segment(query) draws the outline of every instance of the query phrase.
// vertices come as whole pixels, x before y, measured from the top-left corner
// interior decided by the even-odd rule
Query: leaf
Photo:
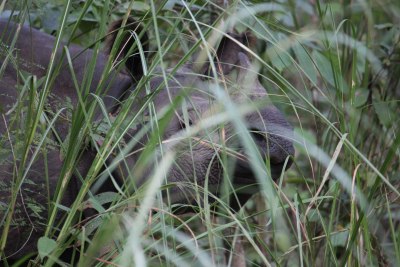
[[[112,192],[104,192],[97,195],[82,203],[81,208],[81,209],[92,208],[99,212],[100,213],[105,212],[105,210],[103,206],[105,204],[111,203],[116,200],[116,199],[119,195],[118,193]]]
[[[311,208],[309,212],[307,214],[307,218],[309,222],[318,222],[320,220],[317,209],[315,209]]]
[[[286,54],[284,54],[284,52],[278,50],[277,48],[273,47],[269,49],[268,48],[267,59],[268,57],[270,61],[273,66],[280,72],[285,68],[291,65],[289,60]]]
[[[374,29],[375,28],[379,30],[385,29],[389,29],[393,27],[393,24],[391,23],[381,23],[383,24],[378,24],[374,25]]]
[[[57,244],[58,243],[54,240],[47,237],[41,237],[38,241],[38,245],[37,243],[39,255],[42,260],[47,256],[56,248]]]
[[[331,62],[322,54],[314,50],[312,53],[312,55],[316,63],[318,71],[320,72],[322,76],[330,85],[335,86],[335,82],[333,73],[331,65]]]
[[[271,62],[271,65],[275,68],[280,72],[284,69],[290,67],[292,64],[292,60],[290,56],[289,54],[288,56],[287,50],[278,47],[284,46],[288,42],[289,42],[285,36],[278,34],[277,34],[273,36],[277,41],[278,39],[277,44],[270,45],[266,45],[270,47],[264,52],[263,58],[268,59],[269,62]]]
[[[47,3],[43,8],[44,10],[43,15],[39,18],[41,19],[42,27],[46,32],[51,33],[58,30],[59,26],[57,22],[61,15],[61,11],[60,6],[58,6],[53,4]]]
[[[392,113],[389,104],[385,102],[374,102],[373,105],[375,112],[377,115],[381,124],[386,127],[389,127],[392,123],[396,117],[395,113]]]
[[[339,246],[345,247],[345,246],[347,242],[348,235],[348,231],[341,231],[343,232],[338,232],[334,234],[331,234],[330,238],[331,240],[332,246],[336,247]]]
[[[285,233],[281,231],[278,231],[275,236],[275,239],[276,243],[281,250],[283,251],[287,251],[290,247],[291,246],[290,237]]]
[[[141,12],[145,12],[149,10],[150,8],[150,7],[147,3],[141,2],[133,2],[132,4],[129,2],[126,3],[122,5],[126,10],[130,5],[132,9],[133,10]]]
[[[311,60],[310,56],[305,48],[299,44],[294,46],[293,45],[293,50],[298,60],[298,62],[301,68],[309,78],[313,84],[317,84],[317,78],[315,70],[313,61]]]
[[[364,88],[357,88],[355,92],[354,102],[354,106],[356,107],[360,107],[364,105],[367,102],[369,94],[369,90]]]

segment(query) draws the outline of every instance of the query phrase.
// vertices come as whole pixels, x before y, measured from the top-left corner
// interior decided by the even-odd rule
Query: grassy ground
[[[260,79],[270,95],[272,102],[282,110],[295,127],[296,156],[293,166],[271,187],[267,181],[262,184],[262,192],[256,195],[238,212],[231,211],[223,198],[217,198],[218,207],[210,206],[199,207],[196,213],[173,215],[171,207],[151,198],[160,194],[157,186],[142,192],[109,195],[97,201],[111,204],[109,208],[97,207],[103,214],[82,227],[74,227],[77,219],[68,215],[56,236],[51,230],[55,215],[50,214],[46,234],[37,248],[40,255],[35,260],[48,267],[57,260],[61,251],[77,241],[92,255],[108,245],[103,255],[93,260],[81,253],[81,266],[129,266],[133,262],[138,266],[226,266],[400,266],[400,163],[399,106],[400,92],[400,1],[334,1],[304,0],[290,1],[153,1],[126,3],[122,1],[22,1],[3,2],[1,17],[7,17],[13,12],[21,18],[29,18],[32,25],[53,34],[62,32],[62,39],[99,49],[109,21],[131,12],[135,17],[147,19],[143,22],[150,30],[155,61],[147,67],[151,73],[154,65],[168,67],[183,63],[190,57],[194,40],[199,40],[214,28],[240,31],[249,30],[259,39],[253,57],[258,62]],[[91,121],[75,119],[70,141],[65,144],[65,167],[60,177],[68,173],[79,153],[80,144],[86,142],[84,136],[96,141],[96,135],[89,131]],[[91,185],[101,174],[102,160],[108,152],[106,145],[100,148],[101,157],[96,159],[86,178]],[[33,142],[40,147],[46,142],[31,131],[30,139],[20,146],[26,150]],[[146,153],[152,154],[158,152],[157,126]],[[107,122],[108,138],[122,136],[117,128]],[[51,127],[40,124],[40,116],[33,114],[32,124],[42,128],[43,133]],[[167,153],[160,165],[160,170],[168,165],[174,156]],[[79,214],[79,202],[69,209],[69,214]],[[88,188],[82,187],[78,197],[84,199]],[[39,84],[45,85],[52,80],[47,76]],[[152,181],[157,182],[162,175],[156,172]],[[65,18],[65,24],[59,25],[60,18]],[[38,109],[43,108],[43,103],[38,101]],[[56,252],[55,247],[63,248]]]

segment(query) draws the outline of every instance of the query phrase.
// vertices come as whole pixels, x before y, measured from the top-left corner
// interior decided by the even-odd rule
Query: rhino
[[[108,36],[108,48],[100,52],[73,44],[63,43],[55,53],[56,72],[52,75],[53,81],[43,112],[51,119],[60,110],[60,115],[46,138],[46,156],[34,153],[34,148],[28,151],[27,162],[12,154],[12,148],[19,149],[13,142],[16,135],[25,136],[19,131],[26,114],[16,107],[22,93],[31,92],[23,89],[23,78],[33,74],[39,80],[47,74],[56,40],[55,37],[25,25],[18,24],[5,19],[0,20],[0,114],[0,143],[6,152],[0,155],[0,214],[3,236],[8,236],[1,256],[11,259],[35,253],[37,241],[44,233],[49,212],[55,200],[54,194],[60,189],[65,155],[61,144],[70,138],[72,113],[84,100],[88,107],[94,107],[90,120],[100,123],[109,116],[116,117],[122,112],[126,112],[128,123],[130,118],[139,116],[143,122],[130,127],[123,135],[123,142],[128,144],[128,153],[109,153],[102,168],[115,166],[103,176],[102,182],[93,184],[93,194],[104,192],[119,192],[115,183],[135,190],[146,183],[156,165],[142,166],[138,164],[151,136],[151,118],[150,114],[169,117],[158,140],[164,149],[176,151],[174,161],[167,173],[162,196],[172,204],[203,205],[196,199],[194,185],[201,188],[207,187],[210,193],[218,195],[224,179],[224,172],[229,171],[235,197],[231,204],[233,208],[239,208],[258,190],[257,181],[239,135],[239,131],[232,121],[225,120],[208,128],[198,126],[207,119],[225,112],[215,97],[216,91],[227,95],[232,102],[238,105],[249,103],[252,108],[242,114],[243,121],[263,160],[269,162],[271,176],[275,180],[291,165],[294,149],[291,137],[292,127],[277,108],[263,100],[268,99],[268,93],[252,70],[251,57],[248,52],[249,34],[228,33],[223,36],[215,50],[211,49],[207,60],[200,62],[188,62],[177,68],[166,69],[160,66],[148,73],[143,67],[145,59],[150,64],[148,53],[151,41],[139,23],[130,18],[126,22],[118,21],[111,26]],[[83,145],[67,183],[60,203],[69,208],[75,201],[83,180],[94,178],[87,177],[92,163],[96,157],[104,139],[100,138]],[[219,157],[222,150],[229,150],[231,169],[227,168]],[[23,182],[15,187],[17,173],[25,174]],[[11,188],[19,192],[15,197],[15,207],[9,208],[13,198]],[[65,215],[60,209],[57,213],[56,224]],[[9,216],[13,221],[6,230],[3,226]],[[78,92],[76,82],[80,85],[86,82],[85,90]],[[95,96],[99,96],[104,107],[95,104]],[[89,62],[95,59],[94,69],[88,71]],[[21,105],[30,109],[30,102],[25,100]],[[186,134],[196,127],[200,129],[193,134]],[[64,44],[68,46],[69,60],[64,49]],[[256,185],[248,190],[248,185]],[[134,31],[137,38],[133,38]],[[114,63],[110,69],[110,62]]]

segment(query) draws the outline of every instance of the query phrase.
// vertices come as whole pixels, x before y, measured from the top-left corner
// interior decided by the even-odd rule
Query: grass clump
[[[148,91],[150,76],[159,74],[163,80],[170,80],[166,68],[176,69],[196,57],[205,40],[212,40],[214,32],[249,31],[257,38],[257,44],[249,51],[256,66],[254,70],[267,91],[270,102],[282,109],[295,128],[296,155],[293,166],[275,182],[267,178],[269,171],[268,164],[259,159],[248,132],[240,135],[253,165],[261,190],[238,211],[230,209],[229,183],[233,172],[228,157],[232,152],[225,143],[213,149],[222,150],[220,162],[227,167],[222,192],[218,197],[196,183],[189,183],[201,205],[192,207],[194,212],[179,214],[181,206],[163,202],[162,192],[171,185],[164,185],[165,174],[183,151],[171,149],[162,140],[166,128],[178,108],[185,105],[184,94],[174,99],[161,115],[157,112],[151,97],[144,98],[134,115],[129,113],[138,94],[125,101],[116,117],[108,115],[101,98],[95,95],[91,106],[82,99],[67,119],[71,125],[67,141],[59,143],[48,137],[54,129],[55,120],[64,113],[59,109],[53,119],[46,117],[46,101],[54,82],[52,73],[62,67],[54,65],[40,80],[28,75],[19,89],[20,98],[13,109],[17,111],[13,123],[0,141],[12,140],[14,152],[8,147],[0,149],[0,163],[11,161],[18,169],[13,175],[12,198],[16,199],[19,187],[28,181],[25,171],[35,166],[31,159],[51,157],[53,148],[61,151],[62,167],[57,181],[51,181],[49,174],[52,166],[46,166],[45,178],[47,191],[53,185],[56,189],[44,221],[45,235],[38,242],[38,256],[30,261],[31,265],[67,265],[77,261],[79,266],[158,266],[162,265],[237,266],[394,266],[400,265],[399,196],[399,150],[400,46],[400,4],[393,1],[328,2],[320,1],[161,1],[122,1],[50,2],[38,0],[9,2],[0,6],[0,17],[13,16],[56,36],[59,42],[74,43],[100,51],[108,23],[115,18],[131,15],[139,19],[150,34],[150,51],[154,60],[143,63],[145,74],[136,87]],[[195,146],[199,134],[205,131],[209,144],[219,125],[230,122],[238,129],[244,126],[243,120],[236,120],[247,107],[234,105],[221,89],[216,98],[223,111],[208,118],[204,118],[175,137]],[[132,147],[146,136],[148,141],[130,177],[139,177],[149,164],[156,164],[145,186],[137,188],[115,181],[112,174],[122,164],[134,164],[127,159]],[[73,174],[81,178],[77,196],[69,206],[63,205],[63,183],[67,183]],[[92,144],[96,149],[96,154],[84,178],[76,173],[82,158],[82,148]],[[90,193],[91,186],[100,187],[107,180],[114,184],[116,192]],[[87,66],[87,76],[77,90],[89,88],[95,64],[94,58]],[[94,105],[106,115],[100,126],[94,123]],[[146,126],[135,132],[131,142],[125,143],[124,137],[139,125]],[[2,229],[12,226],[10,217],[1,218]],[[116,62],[110,61],[105,72],[122,66]],[[87,207],[93,208],[97,214],[92,216],[82,215]],[[187,109],[183,116],[187,125],[192,114]],[[24,266],[32,255],[25,255],[19,262]],[[68,258],[63,253],[72,247],[76,248]],[[6,242],[7,231],[3,231],[0,245]],[[5,210],[16,208],[0,203]],[[2,265],[12,264],[2,257]],[[41,206],[31,208],[40,214]],[[2,114],[11,107],[0,107]]]

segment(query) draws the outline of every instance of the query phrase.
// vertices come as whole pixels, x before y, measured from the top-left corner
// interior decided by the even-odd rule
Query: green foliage
[[[256,195],[238,212],[232,211],[225,196],[209,196],[203,206],[195,207],[196,213],[177,215],[172,211],[180,208],[161,202],[161,191],[170,185],[158,186],[164,177],[157,170],[149,181],[150,186],[134,190],[128,186],[117,187],[118,193],[90,194],[89,187],[107,178],[115,164],[103,171],[103,163],[111,153],[117,154],[116,160],[124,161],[123,157],[135,143],[124,143],[123,136],[143,121],[149,122],[148,127],[136,134],[135,141],[148,134],[150,141],[139,161],[144,165],[160,152],[160,137],[173,111],[183,99],[175,99],[163,117],[128,117],[131,101],[127,100],[117,117],[107,117],[99,124],[94,124],[87,110],[80,104],[68,120],[72,130],[63,150],[64,165],[59,177],[67,181],[75,169],[81,148],[90,142],[97,144],[98,154],[82,184],[76,201],[69,208],[60,204],[63,193],[59,182],[53,201],[54,206],[46,219],[46,236],[39,240],[37,258],[32,261],[47,267],[62,262],[60,255],[69,247],[75,246],[76,250],[72,260],[77,260],[81,266],[107,266],[111,264],[162,266],[229,266],[241,266],[241,259],[249,266],[400,266],[400,138],[399,134],[400,94],[400,1],[373,1],[248,1],[65,1],[7,1],[0,17],[7,17],[11,15],[51,34],[62,34],[63,40],[89,47],[99,47],[108,23],[127,14],[143,19],[143,23],[149,30],[154,58],[146,67],[151,75],[155,66],[174,67],[182,65],[198,51],[194,47],[202,44],[201,39],[210,37],[213,30],[236,31],[250,30],[258,40],[252,56],[259,67],[258,74],[273,103],[284,111],[295,127],[296,156],[293,165],[280,179],[272,184],[269,179],[261,179],[262,192]],[[51,121],[41,124],[40,118],[44,108],[45,93],[32,97],[27,92],[15,108],[28,119],[23,122],[16,117],[13,122],[22,126],[19,132],[11,131],[21,167],[29,166],[27,151],[40,151],[53,148],[56,144],[45,137],[52,127]],[[233,120],[239,111],[229,100],[220,98],[227,115],[225,121]],[[91,220],[77,224],[83,212],[90,207],[99,213]],[[176,155],[167,153],[158,166],[167,169]],[[10,148],[0,147],[0,164],[9,158]],[[23,172],[15,173],[15,183],[29,183]],[[56,213],[60,210],[67,211],[60,225],[56,225]],[[256,170],[260,165],[267,170],[266,164],[250,156]],[[209,193],[206,187],[197,190],[198,199]],[[38,83],[47,89],[46,78],[52,79],[50,72]],[[144,77],[137,86],[145,90],[148,77]],[[29,210],[40,215],[40,207],[33,204]],[[205,122],[218,126],[220,117]],[[151,99],[143,99],[143,108],[151,105]],[[256,155],[250,143],[246,148],[250,155]],[[8,208],[5,203],[0,202],[0,209]],[[0,107],[1,114],[11,107]],[[3,226],[7,225],[6,218],[0,218]],[[18,190],[12,189],[11,194],[16,197]],[[243,122],[239,120],[236,125],[239,129]],[[66,24],[59,23],[64,15]],[[137,173],[143,167],[139,163]],[[250,138],[243,135],[244,142]]]
[[[38,252],[41,259],[43,259],[47,256],[55,249],[57,245],[56,241],[53,240],[46,237],[41,237],[38,241]]]

